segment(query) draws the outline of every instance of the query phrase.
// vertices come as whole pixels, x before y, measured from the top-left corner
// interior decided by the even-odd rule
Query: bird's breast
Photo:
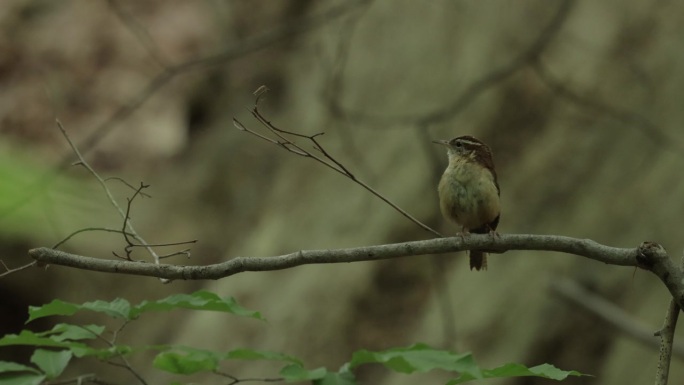
[[[490,223],[500,214],[499,192],[493,175],[487,168],[472,162],[452,162],[443,174],[438,187],[441,209],[444,215],[467,229],[474,229]]]

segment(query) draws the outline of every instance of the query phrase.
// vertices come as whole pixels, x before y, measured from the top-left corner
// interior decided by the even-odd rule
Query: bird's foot
[[[464,227],[460,230],[462,231],[456,234],[456,235],[460,237],[462,241],[465,241],[465,237],[470,235],[470,232],[468,228]]]

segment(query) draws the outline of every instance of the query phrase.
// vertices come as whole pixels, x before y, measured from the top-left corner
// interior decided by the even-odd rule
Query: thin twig
[[[105,181],[90,165],[85,159],[77,147],[72,141],[61,122],[57,119],[56,122],[57,126],[74,153],[78,159],[78,164],[86,168],[98,181],[103,189],[109,200],[111,205],[114,207],[124,221],[122,232],[126,238],[128,233],[133,234],[133,238],[145,246],[147,243],[136,231],[132,224],[128,219],[127,215],[121,208],[113,196]],[[155,251],[151,247],[147,246],[146,249],[153,258],[155,263],[159,263],[159,258]]]
[[[38,262],[34,261],[25,265],[16,268],[10,269],[1,259],[0,262],[6,270],[5,272],[1,273],[0,274],[0,278],[17,272],[31,267],[36,265],[37,263]]]
[[[165,259],[173,257],[179,255],[185,255],[188,259],[191,258],[191,254],[190,249],[186,249],[182,250],[170,253],[171,254],[160,255],[160,259]]]
[[[273,139],[248,128],[236,119],[233,119],[234,126],[241,131],[247,132],[270,143],[275,144],[284,149],[292,153],[303,157],[310,158],[338,173],[350,179],[377,197],[414,223],[423,229],[439,237],[443,237],[440,233],[420,221],[401,208],[364,182],[359,179],[346,168],[343,163],[334,157],[315,139],[323,133],[317,133],[313,135],[307,135],[286,130],[277,127],[264,117],[259,110],[259,103],[261,98],[268,89],[262,85],[255,93],[257,96],[254,106],[251,111],[252,115],[278,139]],[[312,142],[314,149],[318,151],[320,155],[312,153],[287,137],[289,135],[297,138],[306,139]]]
[[[97,231],[106,232],[110,232],[119,234],[123,234],[121,229],[116,229],[97,227],[90,227],[86,228],[82,228],[71,233],[51,247],[54,249],[58,249],[61,245],[70,240],[74,236],[84,232],[93,232]],[[127,236],[133,236],[133,233],[128,233]]]
[[[127,244],[125,248],[126,254],[126,258],[131,261],[132,246],[136,246],[135,245],[128,236],[125,230],[130,223],[130,216],[132,204],[136,197],[140,194],[142,190],[150,186],[141,182],[139,186],[131,197],[127,199],[127,205],[124,218],[123,223],[122,233]],[[148,244],[144,244],[143,246],[152,247]],[[158,255],[155,259],[159,260]]]
[[[118,181],[131,189],[131,190],[135,191],[138,189],[132,185],[123,179],[124,178],[113,176],[109,176],[111,177],[102,178],[106,181],[108,181],[113,180]],[[151,195],[148,194],[141,191],[140,194],[143,197],[147,198],[151,198]]]
[[[140,381],[143,385],[147,385],[147,383],[143,377],[133,368],[128,360],[121,354],[117,356],[123,363],[118,363],[111,361],[103,361],[111,365],[120,367],[124,368]],[[124,324],[119,328],[111,341],[103,337],[99,334],[94,332],[86,327],[79,325],[75,325],[85,331],[93,335],[97,339],[102,341],[108,346],[112,348],[116,347],[115,341],[118,336],[118,332],[128,323],[124,321]]]

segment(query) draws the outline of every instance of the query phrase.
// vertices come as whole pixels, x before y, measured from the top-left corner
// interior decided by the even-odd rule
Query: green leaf
[[[46,335],[50,334],[52,339],[59,341],[71,341],[80,340],[95,339],[105,331],[105,326],[95,325],[83,325],[85,326],[61,323],[54,326],[50,331],[39,333],[39,335]]]
[[[291,356],[280,353],[267,351],[261,351],[249,349],[236,349],[227,353],[222,357],[225,359],[255,360],[264,360],[283,361],[290,362],[296,364],[302,365],[301,361]]]
[[[482,371],[483,376],[478,378],[503,378],[527,376],[532,377],[539,377],[561,381],[565,379],[569,376],[584,376],[586,375],[576,371],[563,371],[549,364],[544,364],[529,368],[517,363],[510,363],[496,368]],[[455,379],[448,382],[447,385],[454,385],[464,383],[476,379],[468,374],[464,373]]]
[[[29,306],[29,319],[25,322],[28,323],[36,319],[45,317],[49,316],[60,315],[65,315],[70,316],[77,312],[79,309],[78,305],[77,305],[59,300],[54,300],[47,304],[38,307],[34,306]]]
[[[46,374],[48,379],[53,379],[58,377],[66,367],[73,356],[72,352],[67,350],[57,351],[53,351],[41,349],[36,349],[31,357],[31,361],[35,364]]]
[[[0,340],[0,346],[12,346],[19,345],[45,347],[63,348],[69,350],[77,357],[91,356],[101,359],[108,359],[116,356],[127,355],[134,351],[131,347],[124,345],[118,345],[101,349],[92,348],[80,342],[66,340],[62,341],[58,340],[59,336],[53,336],[45,337],[44,335],[53,332],[51,331],[37,333],[27,330],[22,330],[19,335],[11,334],[3,336]]]
[[[4,361],[0,361],[0,374],[4,373],[17,372],[30,372],[40,374],[41,372],[34,368],[29,366],[27,366],[13,362]]]
[[[67,316],[73,315],[80,310],[89,310],[104,313],[114,318],[125,319],[130,319],[131,308],[129,302],[120,298],[118,298],[110,302],[99,300],[91,302],[87,302],[81,305],[58,300],[54,300],[48,304],[39,307],[29,306],[29,317],[27,323],[39,318],[58,315]]]
[[[153,366],[158,369],[166,371],[171,373],[187,375],[196,373],[202,371],[214,371],[218,369],[218,365],[220,358],[220,353],[210,351],[187,348],[185,353],[170,351],[158,353],[153,362]]]
[[[192,294],[185,294],[173,295],[157,301],[144,301],[135,307],[131,307],[130,303],[124,299],[118,298],[110,302],[99,300],[82,304],[76,304],[58,300],[54,300],[48,304],[37,307],[29,306],[29,318],[27,323],[40,318],[51,316],[70,316],[81,310],[89,310],[106,314],[113,318],[131,320],[136,319],[140,314],[150,311],[168,311],[181,308],[196,310],[203,310],[223,312],[264,320],[260,313],[242,308],[232,297],[222,298],[215,294],[207,291],[198,291]]]
[[[379,363],[396,372],[405,373],[424,372],[439,368],[450,371],[454,371],[462,373],[467,373],[474,378],[482,378],[481,372],[470,353],[458,354],[443,350],[434,349],[424,344],[416,344],[409,347],[403,348],[395,348],[379,352],[372,352],[365,350],[361,350],[354,353],[350,362],[350,369],[362,364],[373,363]]]
[[[313,380],[319,380],[324,378],[328,372],[325,368],[319,368],[312,370],[308,370],[304,369],[302,365],[296,364],[290,364],[281,369],[280,374],[286,381],[291,382],[297,382]]]
[[[130,319],[136,318],[131,316],[131,305],[126,299],[117,298],[110,302],[99,300],[91,302],[87,302],[81,305],[81,309],[104,313],[114,318],[132,320]]]
[[[39,385],[45,380],[46,376],[41,374],[17,373],[19,374],[14,374],[0,375],[0,385]]]
[[[263,320],[263,318],[259,312],[248,310],[240,306],[233,297],[220,298],[217,294],[206,291],[198,291],[191,294],[183,294],[173,295],[163,299],[155,301],[144,301],[133,308],[131,316],[134,318],[145,312],[152,311],[167,311],[180,308],[196,310],[218,311]]]
[[[11,334],[6,335],[0,338],[0,346],[8,346],[21,345],[47,347],[70,348],[79,346],[86,347],[84,344],[76,342],[58,341],[50,337],[45,337],[40,334],[42,333],[37,333],[27,330],[22,330],[19,335]]]

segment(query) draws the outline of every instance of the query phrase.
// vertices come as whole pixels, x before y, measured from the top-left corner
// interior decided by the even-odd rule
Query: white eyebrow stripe
[[[457,141],[468,145],[473,145],[482,146],[482,143],[465,139],[460,139]]]

